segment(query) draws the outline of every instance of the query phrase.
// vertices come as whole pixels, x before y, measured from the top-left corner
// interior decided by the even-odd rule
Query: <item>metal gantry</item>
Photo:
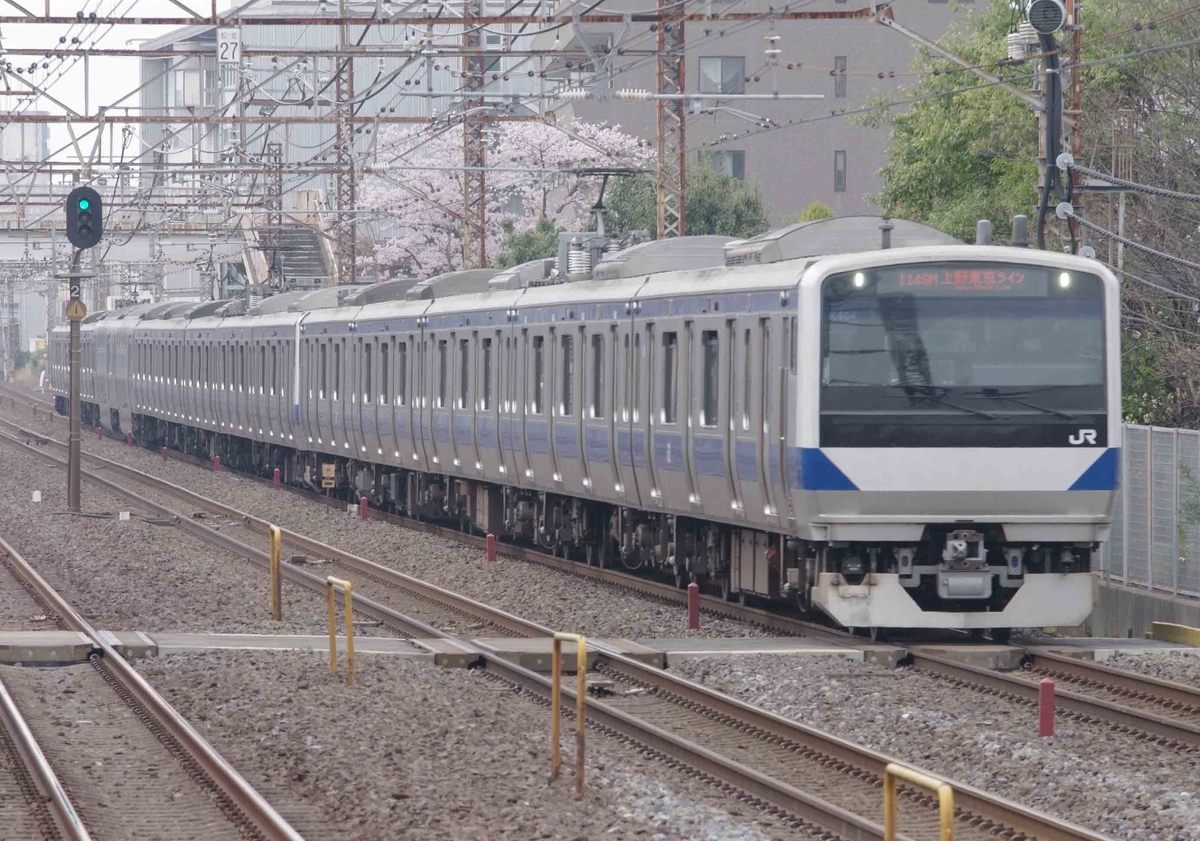
[[[685,100],[665,97],[685,93],[685,59],[684,18],[682,5],[671,0],[659,0],[659,21],[657,33],[657,92],[664,97],[657,99],[657,235],[659,239],[681,236],[686,234],[685,193],[686,179]]]

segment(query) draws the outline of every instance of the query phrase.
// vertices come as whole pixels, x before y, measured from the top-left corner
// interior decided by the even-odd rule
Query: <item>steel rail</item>
[[[7,731],[24,767],[28,772],[40,797],[50,814],[62,838],[72,841],[91,841],[91,836],[72,804],[70,799],[4,683],[0,679],[0,721]]]
[[[1051,652],[1039,647],[1025,647],[1025,651],[1031,666],[1036,669],[1041,667],[1082,680],[1104,684],[1137,697],[1155,698],[1167,703],[1190,708],[1200,709],[1200,688],[1195,687],[1097,663]]]
[[[175,739],[263,837],[271,841],[303,841],[302,837],[122,656],[79,614],[67,603],[5,539],[0,536],[0,549],[9,559],[18,573],[37,593],[47,606],[59,615],[70,630],[83,633],[100,653],[106,667],[137,702],[152,715],[170,736]]]
[[[772,736],[805,746],[882,777],[884,767],[895,759],[751,706],[716,691],[628,658],[610,647],[596,645],[606,662],[634,678],[738,722],[740,726],[751,726]],[[847,824],[839,807],[799,792],[785,783],[745,767],[735,761],[656,728],[608,706],[597,706],[595,721],[753,794],[766,802],[803,816],[813,814],[814,807],[838,818],[835,825],[828,828],[839,833],[854,830],[850,838],[877,838],[875,824],[863,828],[861,817]],[[976,817],[1031,836],[1052,841],[1102,841],[1103,837],[1076,825],[1025,808],[1003,798],[948,780],[961,795],[960,806]],[[232,517],[246,519],[248,515],[152,476],[97,456],[89,456],[109,469],[149,482],[153,487],[166,488],[212,507],[220,507]],[[533,690],[535,683],[548,693],[549,681],[535,674],[518,675],[519,666],[479,650],[479,655],[491,668],[522,679],[515,681]],[[521,619],[530,630],[530,636],[550,636],[553,630]],[[427,584],[434,595],[456,599],[466,598]],[[305,537],[322,551],[336,556],[344,553]],[[454,637],[431,627],[429,636],[458,641]],[[505,616],[512,616],[474,601],[478,608]],[[88,481],[109,482],[88,472]],[[111,485],[127,496],[133,494],[119,485]],[[54,458],[39,450],[29,448],[47,458]],[[462,643],[463,647],[478,651],[474,645]],[[365,561],[373,569],[387,569]],[[203,532],[219,533],[200,525]],[[242,554],[249,548],[237,543]],[[160,510],[174,514],[163,505]]]
[[[1104,722],[1158,739],[1192,748],[1200,748],[1200,727],[1061,688],[1055,687],[1055,707],[1069,714]],[[1039,692],[1038,684],[1013,674],[1007,674],[964,664],[936,655],[918,646],[908,648],[902,664],[965,684],[1030,703],[1037,704]]]

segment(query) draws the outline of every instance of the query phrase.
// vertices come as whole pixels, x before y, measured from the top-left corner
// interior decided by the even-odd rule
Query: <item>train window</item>
[[[562,364],[561,399],[560,406],[561,414],[568,417],[573,414],[574,380],[574,336],[564,334],[561,338]]]
[[[211,369],[211,349],[206,345],[203,350],[203,357],[202,379],[206,388],[210,387]]]
[[[532,405],[532,414],[542,414],[543,409],[544,383],[544,336],[533,336],[534,358],[534,391]]]
[[[591,418],[604,418],[604,337],[600,334],[594,334],[591,338],[592,387]]]
[[[481,396],[479,408],[483,411],[489,411],[492,400],[492,339],[484,338],[481,342],[482,361],[480,376]]]
[[[344,339],[343,342],[334,342],[333,379],[332,400],[337,401],[341,392],[340,386],[341,380],[342,350],[344,343]]]
[[[326,399],[328,379],[328,356],[327,352],[328,348],[326,343],[320,344],[320,359],[319,392],[319,399]]]
[[[260,381],[259,394],[263,396],[266,392],[267,382],[267,373],[268,369],[267,362],[267,349],[265,345],[261,345],[259,349],[259,369]],[[272,393],[274,389],[274,384],[272,381]]]
[[[389,360],[389,346],[395,339],[388,339],[387,341],[380,344],[380,384],[379,401],[380,405],[388,405],[390,400],[391,385],[390,381]]]
[[[769,423],[770,391],[770,375],[768,363],[771,357],[771,342],[769,320],[764,318],[760,320],[760,328],[762,362],[759,367],[761,380],[762,425],[765,429]]]
[[[402,340],[398,346],[397,371],[397,405],[407,405],[407,381],[408,377],[407,342]]]
[[[436,406],[443,409],[446,405],[448,366],[448,340],[441,340],[438,342],[439,360],[439,369],[438,392]]]
[[[372,381],[372,349],[371,344],[367,343],[363,348],[362,392],[364,405],[371,403]]]
[[[470,353],[468,340],[463,339],[459,341],[460,381],[459,395],[456,408],[465,409],[469,406],[470,375],[469,368]]]
[[[702,364],[702,409],[701,422],[703,426],[714,427],[718,425],[719,354],[719,335],[717,331],[703,331],[702,338],[703,359]]]
[[[676,331],[663,332],[662,338],[663,354],[663,386],[662,409],[662,422],[668,424],[676,423],[677,403],[678,355],[678,337]]]
[[[634,337],[633,370],[632,413],[632,421],[635,423],[639,421],[639,409],[641,398],[640,386],[641,382],[642,353],[641,334],[637,333]]]
[[[228,364],[228,347],[222,344],[221,353],[221,387],[224,391],[228,382],[229,373]]]
[[[789,365],[791,373],[796,373],[797,367],[798,343],[798,319],[792,316],[790,320],[791,326],[791,334],[788,346],[789,358]]]
[[[270,392],[273,397],[279,388],[278,369],[278,347],[274,343],[271,347],[271,384]]]
[[[239,391],[247,390],[246,344],[239,344]]]
[[[746,329],[744,333],[743,354],[743,389],[742,412],[742,428],[747,432],[750,428],[750,410],[752,390],[752,360],[751,329]]]

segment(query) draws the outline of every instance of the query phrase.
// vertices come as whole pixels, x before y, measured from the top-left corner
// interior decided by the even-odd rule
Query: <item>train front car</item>
[[[801,598],[847,627],[992,629],[998,639],[1013,627],[1070,626],[1085,622],[1095,601],[1090,559],[1108,535],[1117,485],[1121,429],[1118,282],[1110,272],[1095,261],[1020,249],[958,246],[934,249],[904,249],[824,259],[809,268],[800,286],[808,329],[799,331],[805,375],[801,384],[796,510],[808,512],[801,530],[809,552],[795,586]]]

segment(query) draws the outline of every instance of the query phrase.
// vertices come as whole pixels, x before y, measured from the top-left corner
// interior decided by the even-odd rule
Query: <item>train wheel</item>
[[[993,642],[1000,645],[1005,645],[1009,644],[1011,637],[1011,628],[996,628],[991,631],[990,635]]]

